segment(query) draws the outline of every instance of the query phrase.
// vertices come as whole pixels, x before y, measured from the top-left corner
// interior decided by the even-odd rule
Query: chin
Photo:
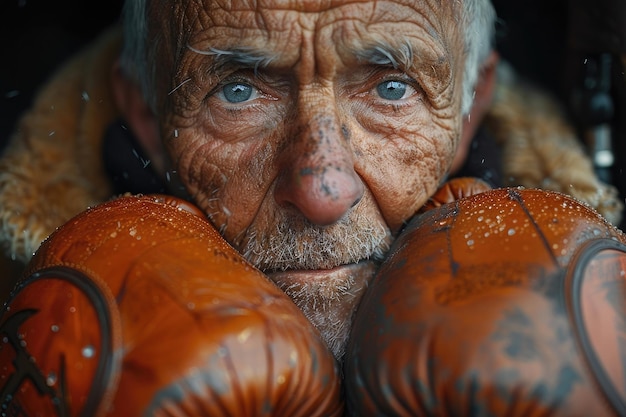
[[[318,330],[337,360],[342,361],[354,314],[362,297],[377,269],[378,263],[369,260],[324,270],[290,270],[267,273],[268,277],[286,293],[303,312],[308,319]]]

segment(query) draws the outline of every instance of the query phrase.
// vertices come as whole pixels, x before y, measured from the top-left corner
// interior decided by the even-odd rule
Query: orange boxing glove
[[[3,415],[56,416],[340,416],[344,410],[335,360],[314,328],[290,299],[227,244],[194,206],[167,196],[123,197],[90,209],[69,221],[44,242],[30,264],[25,278],[17,285],[0,320],[0,387]]]
[[[537,190],[499,189],[468,197],[429,211],[415,219],[399,237],[364,297],[357,311],[346,355],[345,382],[349,414],[355,416],[595,416],[626,416],[626,237],[591,209],[562,194]]]
[[[454,178],[446,182],[436,191],[434,195],[430,197],[424,205],[420,208],[419,213],[423,213],[429,210],[445,204],[454,202],[457,200],[487,191],[491,190],[492,188],[488,183],[478,178],[472,177],[461,177],[457,178]]]

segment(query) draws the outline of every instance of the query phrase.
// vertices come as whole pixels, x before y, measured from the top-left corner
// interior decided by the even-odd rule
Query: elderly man
[[[340,358],[355,306],[394,237],[444,180],[456,148],[464,115],[470,110],[478,70],[491,49],[494,12],[488,0],[470,0],[463,2],[397,1],[381,2],[191,2],[166,4],[146,1],[129,1],[124,10],[124,44],[119,65],[114,69],[113,92],[125,126],[133,132],[143,156],[164,183],[181,182],[189,198],[202,209],[227,240],[293,298],[326,339],[333,352]],[[54,193],[53,199],[40,194],[42,204],[64,207],[33,215],[11,193],[24,193],[22,184],[15,184],[17,166],[10,149],[4,160],[3,197],[3,229],[18,258],[27,259],[49,232],[80,210],[111,196],[110,185],[95,172],[96,181]],[[63,127],[46,127],[45,141],[65,141]],[[60,174],[33,180],[46,190],[58,186]],[[85,89],[80,98],[95,108],[99,93]],[[56,94],[51,103],[60,114],[61,102]],[[181,194],[178,188],[170,187],[171,192]]]
[[[170,9],[139,4],[127,9],[126,40],[119,76],[141,86],[142,96],[123,81],[117,80],[119,102],[128,103],[127,120],[161,173],[175,170],[193,200],[208,216],[229,242],[290,295],[320,330],[335,353],[340,356],[353,311],[367,283],[400,228],[430,197],[444,178],[459,136],[463,114],[469,110],[478,65],[489,49],[494,15],[488,1],[440,2],[279,3],[202,2]]]
[[[14,290],[0,325],[3,334],[1,406],[14,414],[101,415],[340,415],[344,412],[341,363],[344,359],[348,412],[354,415],[438,415],[451,407],[475,416],[477,400],[493,415],[526,401],[553,409],[551,392],[567,414],[583,400],[594,413],[604,407],[579,359],[567,365],[565,379],[584,381],[571,391],[569,383],[536,382],[542,390],[537,401],[532,383],[509,372],[489,374],[492,368],[511,363],[520,346],[502,348],[491,325],[517,303],[524,312],[540,312],[539,325],[546,327],[545,314],[555,314],[558,326],[565,327],[563,314],[552,310],[554,292],[543,292],[534,275],[559,279],[581,242],[598,238],[611,255],[601,259],[621,262],[623,236],[596,213],[563,196],[512,190],[460,198],[489,187],[473,182],[443,188],[461,133],[464,117],[471,112],[479,70],[491,52],[494,12],[488,0],[440,1],[145,1],[135,0],[125,5],[123,43],[115,30],[59,72],[26,115],[1,162],[0,189],[2,238],[13,257],[29,263],[24,278]],[[445,348],[467,349],[468,367],[439,368],[437,335],[443,335]],[[484,376],[512,396],[510,404],[488,389],[477,393],[473,359],[486,355]],[[429,293],[412,285],[434,282],[438,272],[455,280],[435,288],[436,302],[415,301]],[[448,338],[470,333],[445,332],[465,320],[483,336],[465,342]],[[583,229],[559,226],[535,207],[551,207]],[[385,292],[385,276],[372,279],[380,271],[416,279]],[[153,176],[138,180],[124,157],[129,155]],[[444,321],[458,304],[466,306],[478,296],[476,308],[462,311],[460,320]],[[574,349],[551,349],[553,361],[568,360]],[[114,194],[126,191],[159,195],[120,198],[107,202]],[[406,305],[434,312],[406,315],[400,307]],[[524,296],[511,297],[510,283],[516,283]],[[538,346],[554,343],[548,330]],[[614,318],[604,305],[602,322]],[[502,285],[503,298],[488,292]],[[485,291],[498,302],[482,303]],[[448,356],[456,363],[465,357],[457,352]],[[490,312],[475,321],[471,311]],[[459,197],[458,205],[436,206]],[[429,333],[430,323],[446,323]],[[530,385],[531,396],[516,387]],[[421,357],[407,361],[406,351]]]

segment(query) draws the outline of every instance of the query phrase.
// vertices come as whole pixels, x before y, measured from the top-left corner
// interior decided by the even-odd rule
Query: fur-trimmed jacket
[[[7,257],[23,263],[28,261],[44,239],[59,226],[75,215],[89,207],[109,199],[118,192],[103,159],[103,139],[109,126],[120,117],[110,85],[111,67],[119,52],[121,37],[119,29],[113,28],[63,66],[40,91],[32,107],[23,115],[0,160],[0,246]],[[614,187],[601,183],[595,175],[589,159],[555,101],[545,94],[520,82],[511,76],[500,76],[497,82],[495,97],[482,129],[488,140],[477,140],[466,166],[467,173],[489,178],[495,170],[502,179],[491,182],[498,186],[518,185],[556,190],[572,195],[595,208],[615,225],[619,223],[623,208]],[[489,165],[494,169],[479,170],[484,161],[480,153],[494,151],[494,146],[498,149],[496,160]]]

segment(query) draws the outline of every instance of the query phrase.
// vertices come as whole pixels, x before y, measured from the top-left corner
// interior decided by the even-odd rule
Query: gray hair
[[[122,12],[123,34],[124,40],[120,58],[120,65],[125,74],[138,84],[142,92],[144,97],[152,109],[156,110],[156,95],[154,91],[156,63],[154,59],[156,54],[156,44],[148,41],[148,26],[147,11],[148,0],[125,0]]]
[[[122,14],[125,40],[121,56],[121,65],[126,74],[134,80],[140,87],[151,109],[156,110],[155,76],[156,66],[155,60],[159,39],[148,39],[147,5],[149,0],[126,0]],[[469,113],[474,97],[474,88],[480,72],[482,64],[489,54],[492,48],[495,35],[495,24],[496,14],[490,0],[464,0],[463,20],[466,58],[463,85],[462,110],[464,114]]]
[[[466,56],[463,86],[462,108],[463,114],[468,114],[471,108],[474,97],[474,89],[484,62],[487,58],[492,50],[495,39],[495,30],[496,14],[490,0],[464,0],[464,13],[463,18],[465,45],[465,52]]]

